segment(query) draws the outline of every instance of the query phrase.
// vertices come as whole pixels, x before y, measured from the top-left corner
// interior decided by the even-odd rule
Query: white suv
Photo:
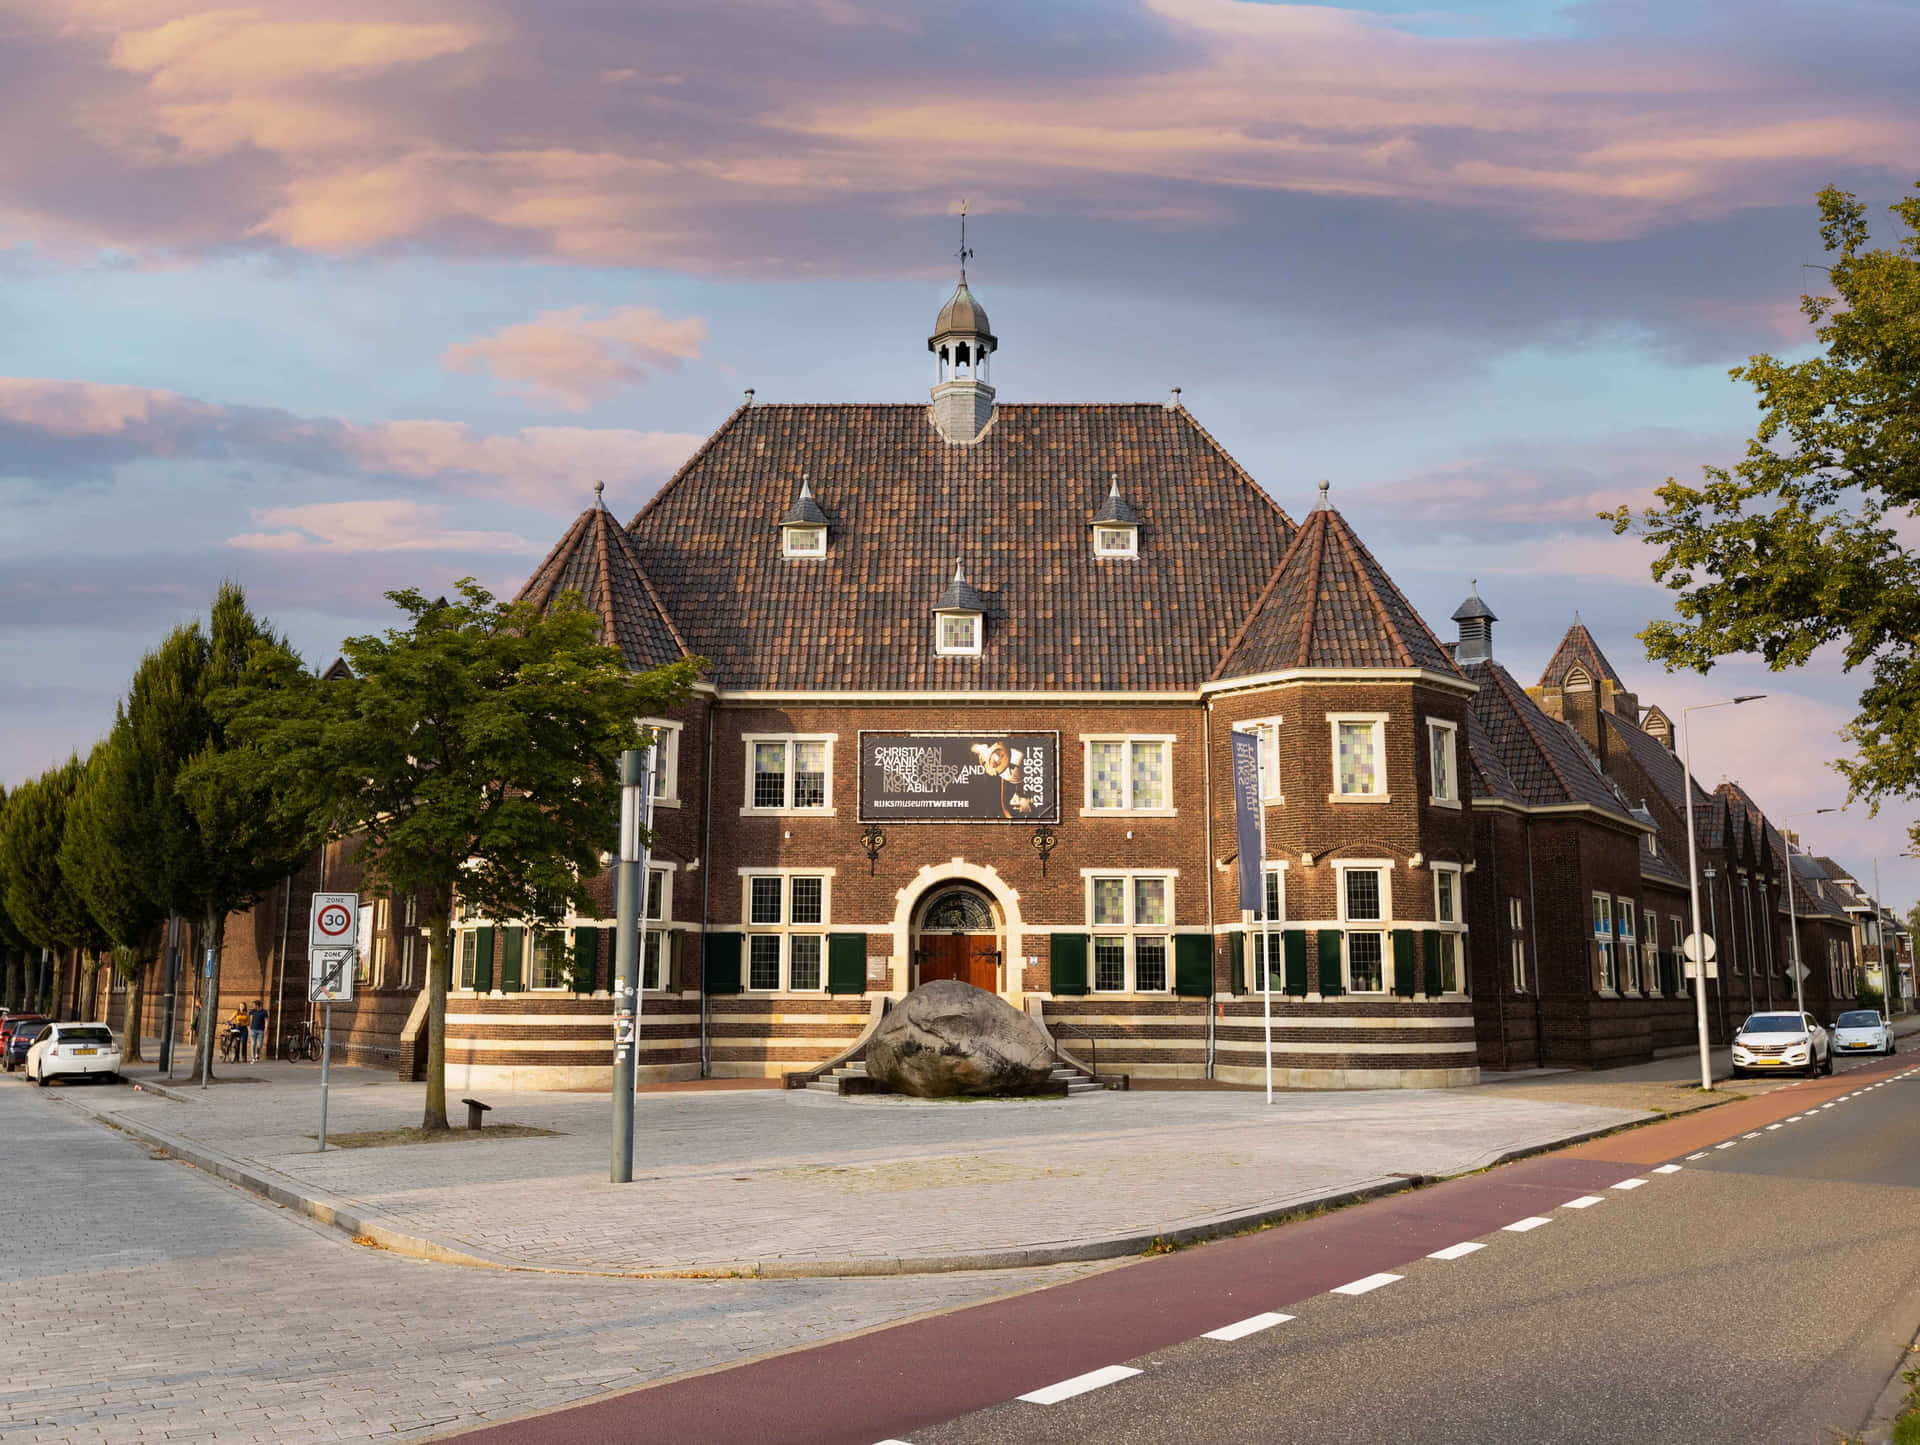
[[[1771,1073],[1802,1069],[1808,1078],[1833,1071],[1831,1035],[1809,1015],[1802,1013],[1758,1013],[1749,1016],[1732,1042],[1732,1077],[1741,1078],[1751,1073]]]

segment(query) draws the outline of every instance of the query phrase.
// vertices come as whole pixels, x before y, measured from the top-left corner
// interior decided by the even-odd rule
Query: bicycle
[[[219,1059],[221,1063],[238,1064],[247,1062],[247,1043],[245,1033],[228,1028],[222,1028],[219,1050]]]
[[[321,1051],[321,1040],[309,1020],[302,1019],[290,1026],[283,1037],[282,1046],[282,1056],[287,1062],[303,1061],[318,1061]]]

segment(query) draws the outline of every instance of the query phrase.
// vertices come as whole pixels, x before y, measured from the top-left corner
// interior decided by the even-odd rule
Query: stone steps
[[[853,1079],[864,1080],[868,1077],[865,1062],[853,1061],[837,1067],[826,1074],[807,1083],[805,1089],[838,1097],[855,1090],[843,1090],[841,1081]],[[1062,1064],[1055,1067],[1049,1076],[1053,1082],[1065,1082],[1067,1095],[1072,1096],[1098,1091],[1109,1086],[1096,1080],[1082,1070]]]

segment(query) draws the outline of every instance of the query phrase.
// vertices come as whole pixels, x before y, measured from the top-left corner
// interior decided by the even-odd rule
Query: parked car
[[[44,1015],[22,1013],[10,1015],[4,1022],[0,1022],[0,1067],[10,1073],[23,1065],[28,1049],[42,1026],[50,1022]]]
[[[1739,1078],[1751,1073],[1774,1073],[1800,1069],[1809,1077],[1832,1072],[1832,1035],[1809,1015],[1802,1013],[1756,1013],[1748,1017],[1732,1042],[1732,1077]]]
[[[1842,1053],[1874,1052],[1891,1055],[1897,1052],[1890,1022],[1874,1010],[1856,1010],[1843,1013],[1836,1019],[1833,1034],[1833,1049]]]
[[[35,1037],[26,1057],[26,1075],[44,1088],[55,1078],[66,1076],[101,1076],[111,1082],[116,1078],[121,1062],[121,1051],[110,1027],[97,1023],[48,1023]]]

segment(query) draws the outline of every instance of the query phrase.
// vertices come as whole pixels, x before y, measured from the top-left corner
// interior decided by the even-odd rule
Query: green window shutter
[[[1404,997],[1413,997],[1416,992],[1416,944],[1414,931],[1407,929],[1395,929],[1393,933],[1394,969],[1394,993]]]
[[[1435,930],[1429,930],[1424,933],[1425,991],[1429,997],[1437,997],[1442,993],[1441,942],[1440,934]]]
[[[527,929],[520,927],[510,927],[502,930],[504,946],[500,972],[500,988],[503,992],[512,993],[523,991],[522,961]]]
[[[1320,993],[1327,998],[1343,994],[1341,964],[1341,932],[1330,929],[1322,929],[1317,932]]]
[[[1213,945],[1210,936],[1197,934],[1179,934],[1174,938],[1175,960],[1174,993],[1188,997],[1210,997],[1213,991]]]
[[[588,995],[595,991],[598,960],[599,930],[588,928],[577,928],[575,934],[572,981],[576,995]]]
[[[1229,935],[1230,969],[1230,994],[1243,996],[1248,990],[1246,960],[1246,938],[1244,930],[1236,930]]]
[[[477,993],[490,992],[493,986],[493,962],[496,930],[490,926],[476,929],[476,952],[474,986]]]
[[[1053,933],[1050,937],[1050,992],[1056,996],[1083,996],[1088,992],[1087,965],[1088,935],[1069,933]]]
[[[863,934],[839,933],[828,936],[827,989],[828,994],[863,994],[866,990],[867,935]]]
[[[704,992],[709,995],[731,995],[741,993],[741,956],[744,936],[739,932],[710,933],[705,935],[703,953],[703,976]]]
[[[1287,994],[1297,997],[1304,997],[1308,991],[1308,979],[1304,929],[1286,929],[1283,934],[1284,988]]]
[[[1459,953],[1459,984],[1462,993],[1470,995],[1472,991],[1472,985],[1470,963],[1470,934],[1463,932],[1457,936],[1457,945]]]

